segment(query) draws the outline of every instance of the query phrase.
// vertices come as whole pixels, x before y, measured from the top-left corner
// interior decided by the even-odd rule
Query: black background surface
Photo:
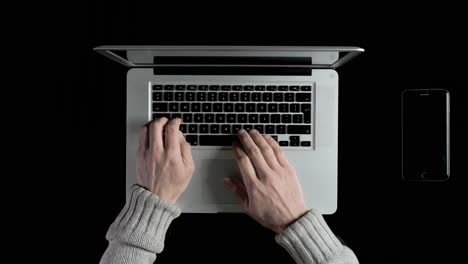
[[[47,61],[43,68],[42,78],[47,81],[47,121],[41,124],[53,128],[45,141],[50,155],[42,157],[54,183],[68,205],[66,211],[59,201],[50,200],[59,210],[60,216],[52,223],[55,230],[65,233],[63,254],[92,263],[97,262],[108,244],[104,238],[108,227],[125,203],[125,88],[126,68],[92,51],[94,46],[134,44],[148,45],[165,44],[251,45],[353,45],[365,48],[366,52],[338,70],[340,77],[339,102],[339,197],[337,214],[325,217],[330,226],[354,251],[362,263],[448,263],[463,255],[462,245],[456,242],[466,231],[462,218],[467,213],[466,200],[466,125],[467,99],[466,56],[464,34],[466,21],[455,6],[419,6],[413,9],[407,5],[391,6],[379,4],[356,7],[338,6],[291,7],[270,3],[267,7],[227,3],[193,7],[181,3],[170,7],[159,3],[141,4],[131,1],[102,1],[98,3],[64,3],[59,6],[46,7],[49,19],[30,37],[44,44]],[[184,214],[171,225],[166,238],[165,250],[158,257],[158,263],[201,262],[232,262],[293,263],[287,252],[275,243],[273,233],[264,229],[246,216],[238,214]],[[405,88],[444,88],[450,90],[452,107],[452,175],[449,181],[441,183],[405,183],[401,178],[400,94]]]

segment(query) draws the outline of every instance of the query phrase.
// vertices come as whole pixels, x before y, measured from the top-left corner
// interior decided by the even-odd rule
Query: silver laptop
[[[127,74],[127,135],[126,182],[127,188],[136,182],[135,171],[135,157],[138,133],[141,125],[155,118],[164,116],[169,118],[180,117],[183,121],[181,129],[192,146],[196,169],[191,182],[177,203],[183,211],[197,213],[240,212],[241,209],[232,193],[223,185],[223,177],[240,174],[232,158],[231,145],[239,128],[249,130],[254,128],[263,133],[272,135],[281,145],[290,161],[296,169],[308,207],[317,209],[325,214],[333,214],[337,208],[338,88],[338,73],[334,70],[365,50],[357,47],[284,47],[262,46],[101,46],[94,49],[100,53],[130,68]]]

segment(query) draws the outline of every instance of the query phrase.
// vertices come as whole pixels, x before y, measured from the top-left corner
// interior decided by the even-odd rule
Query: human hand
[[[182,119],[178,118],[170,120],[164,117],[150,123],[142,128],[140,132],[136,159],[137,177],[137,184],[156,194],[163,200],[174,203],[184,191],[189,183],[194,171],[194,164],[191,151],[191,145],[185,141],[183,134],[178,130]]]
[[[253,129],[248,133],[244,130],[240,130],[238,134],[242,147],[236,143],[233,144],[234,156],[240,171],[242,177],[242,181],[235,178],[225,177],[225,182],[228,186],[236,195],[239,199],[242,207],[248,215],[265,227],[270,229],[277,233],[281,233],[293,222],[302,216],[308,211],[305,206],[299,182],[294,169],[288,161],[278,143],[270,135],[262,135],[257,131]]]

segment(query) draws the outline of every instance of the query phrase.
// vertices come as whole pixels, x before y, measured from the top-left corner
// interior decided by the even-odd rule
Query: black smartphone
[[[404,180],[413,181],[440,181],[447,180],[450,175],[450,144],[449,136],[450,122],[449,118],[450,114],[450,100],[449,92],[444,89],[437,89],[417,90],[409,89],[402,92],[402,175]]]

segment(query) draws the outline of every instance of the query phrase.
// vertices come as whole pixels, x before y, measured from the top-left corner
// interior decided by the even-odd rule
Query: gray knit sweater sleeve
[[[137,185],[130,187],[130,198],[127,202],[124,208],[110,227],[105,238],[109,241],[109,245],[101,259],[101,264],[110,263],[127,264],[148,264],[154,262],[158,253],[162,252],[164,245],[165,234],[172,220],[178,217],[181,212],[179,208],[174,205],[159,199],[158,196],[143,188]]]
[[[347,247],[342,244],[333,233],[328,226],[320,213],[315,210],[311,210],[302,217],[292,224],[282,233],[275,237],[276,242],[286,249],[298,264],[346,264],[350,264],[359,263],[354,253]]]

